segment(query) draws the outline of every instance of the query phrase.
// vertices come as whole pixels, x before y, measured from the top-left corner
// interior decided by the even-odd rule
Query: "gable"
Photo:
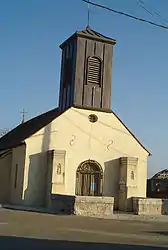
[[[62,128],[66,129],[67,131],[68,121],[65,117],[71,117],[68,119],[73,121],[69,123],[74,123],[77,129],[86,129],[89,125],[88,116],[91,114],[96,114],[98,117],[98,121],[94,127],[97,131],[97,137],[101,134],[104,129],[110,135],[103,135],[109,137],[110,141],[110,136],[117,137],[121,139],[121,134],[126,136],[122,136],[123,140],[127,141],[127,138],[131,137],[148,155],[152,155],[150,153],[141,143],[135,136],[126,126],[114,112],[105,110],[98,111],[93,108],[92,109],[85,107],[73,107],[61,113],[58,108],[54,109],[32,119],[18,126],[0,139],[0,151],[12,148],[18,146],[24,142],[28,138],[35,134],[42,129],[46,127],[49,123],[54,122],[58,119],[64,121],[60,123]],[[88,130],[88,134],[90,133]]]
[[[148,154],[150,157],[151,154],[146,148],[140,141],[131,131],[123,122],[114,112],[112,112],[114,115],[125,128],[137,142]]]
[[[95,110],[94,108],[89,110],[87,109],[77,107],[73,109],[75,110],[73,111],[78,112],[79,115],[80,113],[80,117],[73,118],[76,119],[81,120],[81,116],[87,117],[87,121],[88,119],[89,114],[95,114],[98,116],[98,120],[97,125],[95,123],[95,129],[97,129],[97,133],[100,134],[100,132],[103,133],[102,131],[105,130],[107,134],[108,132],[109,134],[109,141],[111,136],[115,138],[116,138],[116,140],[120,139],[123,140],[123,143],[133,143],[137,146],[135,147],[140,147],[143,151],[147,153],[147,155],[151,155],[151,154],[145,147],[129,129],[113,111],[108,111],[110,112],[105,111],[105,112]],[[84,126],[86,126],[86,124],[84,125],[84,120],[83,123]],[[113,140],[113,138],[110,139]],[[99,123],[99,127],[98,125]],[[130,139],[131,137],[131,141]]]
[[[87,147],[90,140],[93,148],[97,151],[101,152],[103,150],[113,152],[109,150],[109,146],[114,152],[113,153],[117,155],[133,156],[139,156],[150,155],[150,153],[124,124],[118,117],[117,115],[112,112],[103,111],[99,111],[92,109],[72,107],[51,122],[49,125],[42,129],[32,136],[33,140],[31,145],[31,147],[35,148],[34,145],[39,143],[46,151],[46,144],[51,148],[55,148],[56,144],[54,143],[57,142],[57,147],[63,149],[70,146],[71,140],[75,142],[75,147],[80,153],[83,147]],[[97,116],[98,121],[94,123],[89,122],[89,115],[93,114]],[[48,143],[44,143],[45,140]]]

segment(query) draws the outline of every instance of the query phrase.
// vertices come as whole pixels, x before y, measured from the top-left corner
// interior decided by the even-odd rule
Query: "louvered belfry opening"
[[[101,84],[101,61],[98,57],[92,56],[94,57],[90,57],[88,58],[87,73],[87,84],[98,85],[100,86]]]

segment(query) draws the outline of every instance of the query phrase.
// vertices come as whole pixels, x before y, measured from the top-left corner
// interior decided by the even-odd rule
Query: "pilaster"
[[[119,205],[118,203],[119,210],[130,210],[132,209],[131,206],[130,198],[137,195],[137,177],[138,179],[137,172],[138,158],[134,157],[123,157],[121,158],[120,159],[120,170],[119,189]]]

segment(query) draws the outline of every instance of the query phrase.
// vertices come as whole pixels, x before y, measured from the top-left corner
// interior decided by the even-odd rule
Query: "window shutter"
[[[89,84],[100,85],[101,83],[101,60],[99,58],[95,57],[89,57],[88,60],[87,78],[87,83]]]

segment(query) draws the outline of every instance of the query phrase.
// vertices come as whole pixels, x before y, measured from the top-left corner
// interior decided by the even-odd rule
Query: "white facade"
[[[137,159],[135,178],[131,183],[131,179],[125,178],[127,188],[132,184],[135,188],[132,196],[142,197],[146,197],[147,165],[147,158],[149,154],[132,135],[127,129],[113,113],[109,113],[75,108],[70,108],[45,127],[30,137],[25,140],[26,146],[20,147],[20,150],[13,149],[13,161],[15,161],[12,165],[13,169],[18,163],[18,173],[24,169],[24,177],[22,191],[22,203],[29,205],[43,205],[46,200],[48,185],[51,185],[50,192],[54,194],[66,194],[75,195],[76,172],[79,165],[83,162],[90,159],[99,163],[103,170],[103,196],[113,196],[117,203],[119,198],[119,183],[123,177],[121,170],[121,157],[132,157]],[[49,163],[47,159],[47,155],[50,150],[54,150],[58,156],[55,160],[50,175],[52,175],[48,180]],[[98,118],[98,122],[91,123],[87,117],[91,114],[95,114]],[[57,177],[57,168],[60,161],[62,169],[62,177]],[[129,191],[126,198],[131,197],[131,192]],[[128,175],[129,169],[123,175]],[[20,196],[20,190],[17,196]],[[25,162],[23,159],[25,156]],[[11,196],[11,201],[13,200]]]

